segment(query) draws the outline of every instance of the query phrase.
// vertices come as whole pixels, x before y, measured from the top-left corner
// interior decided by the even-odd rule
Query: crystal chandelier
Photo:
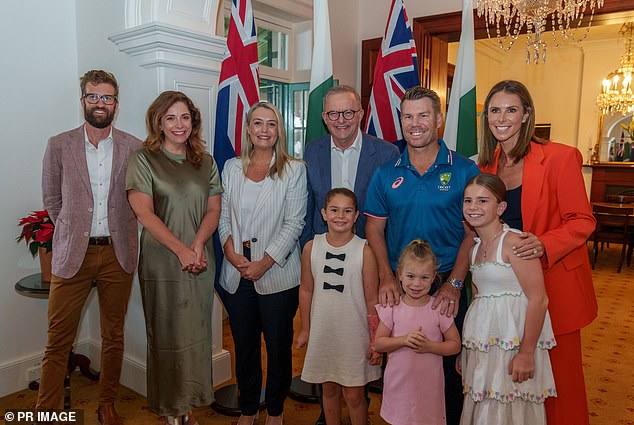
[[[632,78],[634,71],[634,52],[633,48],[634,28],[634,22],[628,22],[623,24],[619,32],[619,36],[625,38],[625,52],[620,59],[620,67],[615,71],[609,74],[603,81],[602,93],[597,96],[597,105],[603,114],[611,114],[620,113],[625,114],[634,112],[634,97],[632,85]]]
[[[476,0],[478,16],[485,16],[487,35],[491,38],[489,26],[496,26],[496,37],[501,48],[509,50],[519,36],[525,25],[527,36],[527,63],[533,62],[537,64],[540,59],[545,63],[546,57],[546,43],[543,39],[544,32],[547,31],[547,25],[553,32],[555,45],[560,46],[555,36],[558,32],[563,39],[568,39],[579,42],[587,36],[587,27],[582,37],[575,37],[574,31],[581,26],[587,7],[591,13],[588,22],[588,29],[596,10],[603,6],[604,0]],[[507,45],[503,39],[507,39]]]

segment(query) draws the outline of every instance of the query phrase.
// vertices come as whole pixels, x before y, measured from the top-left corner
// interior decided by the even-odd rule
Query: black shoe
[[[315,423],[315,425],[326,425],[326,422],[325,417],[323,412],[322,411],[319,417]]]

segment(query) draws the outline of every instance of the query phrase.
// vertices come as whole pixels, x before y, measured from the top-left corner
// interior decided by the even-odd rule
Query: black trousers
[[[460,354],[449,356],[443,356],[443,364],[445,383],[445,395],[446,421],[447,425],[459,425],[463,404],[464,397],[461,377],[457,372],[455,367],[457,358]],[[454,320],[460,334],[462,334],[462,329],[467,308],[467,300],[466,289],[463,287],[460,297],[458,313]],[[446,281],[451,271],[439,273],[440,278],[432,286],[432,294]]]
[[[235,294],[225,294],[225,307],[228,313],[235,348],[236,362],[236,375],[239,391],[239,404],[243,415],[254,415],[259,409],[262,380],[261,337],[263,333],[267,354],[267,374],[265,394],[265,401],[269,415],[276,416],[282,414],[285,399],[289,391],[292,377],[293,320],[298,306],[298,297],[299,287],[268,295],[261,295],[256,292],[253,281],[242,279]]]

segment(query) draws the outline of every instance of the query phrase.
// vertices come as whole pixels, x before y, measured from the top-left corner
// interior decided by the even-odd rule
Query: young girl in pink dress
[[[464,218],[477,232],[476,244],[471,251],[471,270],[473,278],[473,298],[466,315],[463,327],[461,365],[465,397],[460,425],[478,424],[497,425],[546,425],[544,401],[556,395],[548,351],[555,343],[547,308],[548,303],[541,265],[539,259],[526,260],[514,255],[513,248],[520,240],[519,231],[511,229],[499,220],[506,207],[506,186],[499,177],[491,174],[480,174],[472,179],[465,188],[463,207]]]
[[[341,425],[341,393],[347,404],[352,425],[366,425],[368,407],[364,394],[364,385],[379,378],[381,373],[379,365],[380,355],[371,351],[372,339],[378,320],[374,306],[378,301],[378,275],[375,257],[367,242],[354,234],[353,227],[359,214],[354,193],[346,188],[334,188],[326,194],[322,215],[328,226],[327,234],[318,235],[305,245],[303,252],[299,301],[302,329],[297,338],[297,349],[308,345],[301,378],[305,382],[322,384],[324,412],[328,425]]]
[[[397,269],[397,275],[401,283],[404,294],[400,303],[391,307],[376,306],[380,321],[376,334],[374,347],[376,351],[390,353],[384,375],[383,397],[380,416],[392,425],[442,425],[446,424],[444,389],[443,356],[457,354],[460,350],[460,336],[452,318],[440,313],[440,309],[432,310],[433,297],[428,293],[437,275],[437,261],[429,243],[421,240],[414,240],[407,245],[400,256]]]

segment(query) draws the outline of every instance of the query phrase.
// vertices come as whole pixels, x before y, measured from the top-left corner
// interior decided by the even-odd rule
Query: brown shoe
[[[118,415],[115,410],[113,402],[112,404],[103,405],[99,405],[97,412],[96,411],[100,425],[124,425],[123,421]]]

